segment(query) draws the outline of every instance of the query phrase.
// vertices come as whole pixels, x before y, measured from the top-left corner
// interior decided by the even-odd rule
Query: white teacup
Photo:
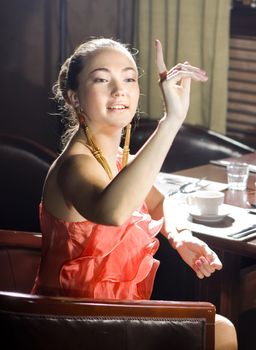
[[[224,194],[223,192],[215,191],[208,191],[204,190],[206,191],[198,191],[188,196],[186,200],[187,200],[187,204],[191,205],[197,208],[200,214],[203,215],[218,215],[218,211],[220,204],[221,206],[224,202]]]

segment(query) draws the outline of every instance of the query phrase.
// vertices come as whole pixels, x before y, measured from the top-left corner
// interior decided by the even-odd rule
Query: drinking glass
[[[227,167],[227,175],[229,187],[230,189],[239,190],[245,190],[247,186],[247,184],[249,173],[249,167],[247,163],[246,163],[232,162],[234,163],[230,163]]]

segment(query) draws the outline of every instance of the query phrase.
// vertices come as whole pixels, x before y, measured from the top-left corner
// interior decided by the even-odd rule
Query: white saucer
[[[189,207],[189,213],[195,220],[203,222],[216,222],[220,221],[225,218],[229,213],[230,215],[230,209],[224,205],[219,206],[219,210],[218,214],[214,215],[203,215],[199,212],[198,208],[194,207]]]

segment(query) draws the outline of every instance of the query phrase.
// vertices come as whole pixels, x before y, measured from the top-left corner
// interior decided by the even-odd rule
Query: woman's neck
[[[115,154],[119,151],[118,150],[120,143],[122,134],[122,130],[110,129],[110,130],[89,127],[88,125],[90,133],[97,146],[105,153],[111,153]],[[78,131],[79,135],[79,137],[83,140],[85,144],[89,144],[85,133],[84,127],[80,127]]]
[[[117,155],[119,152],[119,147],[121,136],[121,132],[117,133],[112,133],[112,134],[104,132],[99,132],[95,135],[89,128],[84,127],[80,127],[73,139],[74,142],[78,142],[85,146],[85,147],[89,148],[94,156],[98,156],[98,152],[104,159],[103,163],[108,164],[105,166],[110,168],[109,178],[112,178],[117,173],[116,160]]]

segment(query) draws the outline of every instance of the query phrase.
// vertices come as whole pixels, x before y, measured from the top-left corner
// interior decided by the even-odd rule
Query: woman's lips
[[[112,105],[106,108],[109,110],[114,111],[120,111],[124,110],[128,108],[128,106],[121,104],[114,104],[116,105]]]

